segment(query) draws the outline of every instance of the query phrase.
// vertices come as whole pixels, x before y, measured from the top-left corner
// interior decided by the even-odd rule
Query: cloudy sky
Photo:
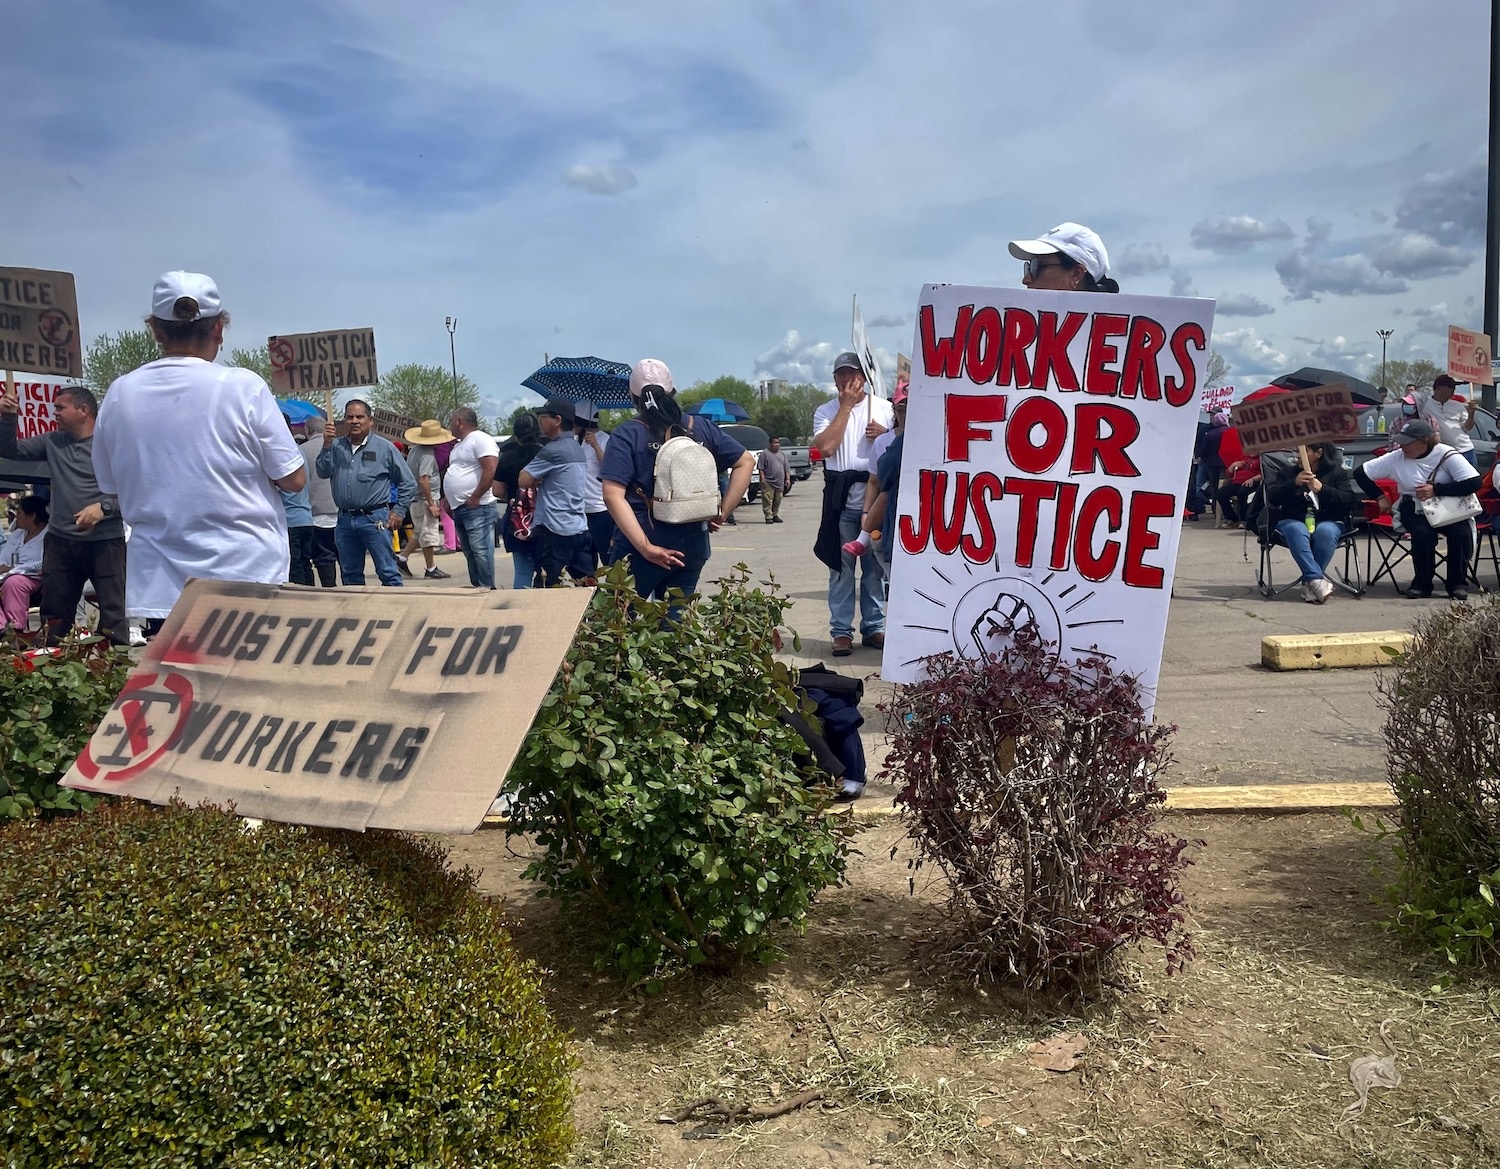
[[[1100,231],[1125,290],[1217,297],[1216,343],[1241,385],[1307,362],[1363,370],[1381,351],[1376,328],[1392,328],[1391,356],[1438,356],[1447,322],[1481,325],[1488,5],[1481,0],[1263,0],[1259,3],[1076,0],[904,3],[881,0],[742,0],[738,3],[409,0],[6,0],[0,154],[8,164],[0,263],[75,271],[86,335],[138,326],[154,276],[176,266],[211,273],[233,312],[231,344],[258,344],[269,333],[374,325],[383,363],[448,363],[444,315],[456,315],[458,364],[480,384],[491,409],[531,396],[517,385],[546,355],[661,356],[683,384],[724,374],[829,382],[832,356],[847,345],[852,292],[886,353],[910,349],[912,314],[923,282],[1020,283],[1004,244],[1072,218]]]

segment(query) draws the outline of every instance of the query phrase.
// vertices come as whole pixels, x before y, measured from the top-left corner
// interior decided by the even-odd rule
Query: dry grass
[[[867,835],[849,887],[828,896],[782,962],[725,979],[679,978],[654,997],[633,996],[589,970],[584,925],[536,902],[512,900],[522,946],[553,970],[552,1006],[573,1032],[581,1061],[577,1166],[970,1166],[1440,1166],[1463,1169],[1500,1165],[1500,987],[1487,980],[1436,987],[1446,971],[1429,957],[1404,952],[1379,927],[1367,842],[1337,816],[1181,819],[1177,830],[1208,841],[1186,879],[1200,956],[1184,977],[1166,978],[1158,954],[1144,953],[1121,970],[1122,984],[1085,1003],[947,989],[916,972],[910,944],[938,921],[936,890],[907,895],[905,858],[886,855],[899,830],[887,825]],[[819,1086],[829,1100],[771,1121],[730,1127],[657,1124],[656,1117],[702,1095],[764,1104]],[[1339,1128],[1340,1114],[1354,1098],[1347,1067],[1357,1055],[1384,1053],[1378,1030],[1386,1019],[1403,1079],[1400,1088],[1374,1090],[1364,1116]],[[1062,1031],[1082,1031],[1090,1041],[1076,1071],[1040,1072],[1027,1061],[1027,1045]],[[495,835],[476,837],[458,859],[487,867],[486,887],[515,897],[520,863],[505,858]]]

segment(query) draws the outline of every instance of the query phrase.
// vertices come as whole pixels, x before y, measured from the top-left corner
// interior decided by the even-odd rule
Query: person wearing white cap
[[[1088,227],[1072,222],[1063,222],[1036,239],[1012,241],[1009,245],[1010,254],[1023,262],[1023,284],[1029,289],[1118,293],[1119,284],[1107,275],[1109,264],[1107,251],[1100,236]]]
[[[674,588],[689,596],[696,592],[700,574],[710,555],[709,534],[722,528],[746,492],[754,467],[754,456],[703,416],[684,416],[676,402],[672,374],[664,362],[646,358],[633,367],[628,387],[638,415],[615,429],[606,448],[600,471],[605,503],[619,530],[613,558],[628,554],[638,593],[643,597],[662,596]],[[712,519],[674,524],[658,520],[653,513],[656,455],[667,438],[686,433],[712,455],[719,471],[730,471],[730,482]]]
[[[94,467],[101,490],[118,496],[121,515],[131,529],[126,568],[126,601],[128,614],[160,626],[189,578],[280,584],[287,579],[290,558],[285,517],[277,490],[299,492],[307,480],[302,456],[266,383],[251,370],[215,365],[228,321],[216,284],[203,274],[174,270],[156,281],[147,322],[164,356],[120,378],[111,385],[100,406],[93,442]]]

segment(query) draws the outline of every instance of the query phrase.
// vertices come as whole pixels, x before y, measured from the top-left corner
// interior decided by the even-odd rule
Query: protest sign
[[[81,378],[83,373],[82,355],[74,278],[71,273],[20,268],[0,267],[0,369],[47,374],[60,377]]]
[[[326,590],[192,580],[64,781],[67,786],[166,803],[176,795],[188,803],[232,804],[244,815],[308,825],[468,833],[480,824],[571,642],[593,589],[470,591],[412,589]]]
[[[1233,407],[1232,423],[1237,430],[1243,452],[1248,456],[1322,442],[1335,442],[1353,437],[1359,432],[1358,418],[1348,388],[1342,385],[1316,387],[1270,395],[1255,401],[1244,401]]]
[[[909,356],[898,352],[896,362],[896,379],[898,382],[904,379],[909,383],[911,376],[911,360]]]
[[[1232,384],[1203,389],[1201,401],[1201,410],[1211,415],[1217,412],[1230,409],[1235,388]]]
[[[1448,344],[1447,371],[1456,381],[1479,385],[1493,384],[1491,339],[1485,334],[1472,331],[1451,324],[1448,328]]]
[[[355,329],[269,337],[267,344],[272,370],[272,388],[276,394],[285,396],[318,391],[332,392],[343,388],[374,385],[379,382],[373,329]]]
[[[858,358],[865,376],[869,393],[878,398],[885,398],[889,397],[884,384],[883,374],[869,341],[856,295],[853,304],[851,335],[851,348]]]
[[[420,425],[419,421],[390,410],[371,406],[371,429],[373,433],[390,440],[405,443],[405,432]],[[342,437],[347,436],[348,428],[347,423],[341,419],[335,421],[337,436]]]
[[[17,438],[24,439],[57,430],[58,426],[53,409],[57,392],[62,388],[60,384],[29,382],[16,384],[15,388],[18,401]]]
[[[1148,711],[1153,704],[1213,313],[1209,300],[928,285],[922,292],[899,492],[882,678],[903,684],[923,677],[922,658],[946,652],[979,659],[1000,654],[1026,626],[1070,660],[1098,653],[1142,680]]]

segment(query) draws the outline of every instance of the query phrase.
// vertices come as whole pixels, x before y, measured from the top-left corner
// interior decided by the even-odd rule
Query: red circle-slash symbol
[[[59,309],[48,309],[39,314],[38,323],[38,333],[46,343],[55,346],[65,346],[70,343],[74,335],[73,323],[68,315]]]
[[[175,673],[137,675],[130,678],[76,763],[79,772],[90,781],[117,782],[136,777],[160,759],[172,744],[186,723],[193,705],[193,689],[188,677]]]
[[[270,359],[273,367],[278,370],[284,370],[295,362],[295,348],[291,342],[282,338],[272,338],[268,345]]]

